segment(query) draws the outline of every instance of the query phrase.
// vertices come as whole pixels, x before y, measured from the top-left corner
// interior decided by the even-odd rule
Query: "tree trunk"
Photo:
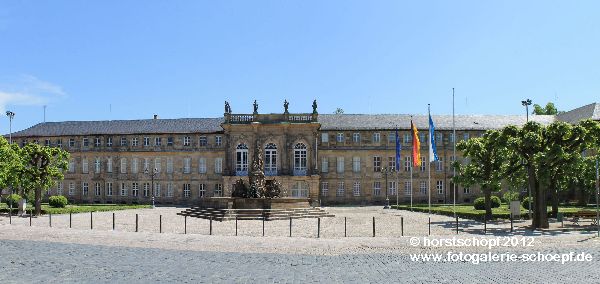
[[[552,204],[551,217],[556,218],[558,213],[559,201],[559,194],[558,190],[554,184],[555,183],[551,182],[549,190],[551,191],[552,199]]]
[[[40,216],[41,214],[41,191],[43,191],[39,188],[36,188],[35,191],[35,212],[36,216]]]
[[[491,220],[492,218],[491,198],[491,191],[489,188],[483,187],[482,188],[483,193],[484,191],[485,210],[486,211],[485,216],[486,220]]]
[[[581,185],[580,185],[578,189],[579,189],[578,200],[578,206],[586,206],[587,204],[587,196],[585,188],[585,186]]]
[[[540,185],[536,175],[535,167],[530,165],[527,170],[528,174],[528,182],[533,194],[533,215],[532,226],[534,229],[541,228],[548,228],[549,226],[547,213],[546,196],[546,191],[544,187]]]

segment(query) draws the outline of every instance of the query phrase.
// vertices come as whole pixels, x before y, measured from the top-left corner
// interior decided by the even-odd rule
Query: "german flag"
[[[418,131],[411,118],[411,123],[412,143],[412,157],[413,167],[418,167],[420,164],[420,143],[418,133]]]

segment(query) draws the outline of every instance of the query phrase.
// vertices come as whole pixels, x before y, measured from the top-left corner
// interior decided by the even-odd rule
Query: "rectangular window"
[[[155,140],[154,145],[157,146],[161,146],[162,144],[162,138],[160,137],[155,137]]]
[[[96,157],[98,158],[95,158],[94,166],[95,170],[95,173],[100,173],[101,167],[100,158]]]
[[[57,147],[62,148],[63,144],[62,146],[62,139],[57,139]]]
[[[464,187],[463,190],[463,194],[470,194],[470,188],[468,187]],[[526,193],[526,190],[525,191]]]
[[[393,171],[395,171],[396,161],[396,157],[394,156],[390,156],[392,157],[388,157],[388,170]]]
[[[388,143],[394,143],[395,145],[395,134],[394,132],[390,132],[387,137],[388,137]]]
[[[373,184],[373,195],[376,196],[380,196],[381,194],[381,182],[379,181],[375,181]]]
[[[185,136],[184,139],[184,146],[190,146],[191,142],[191,137],[189,136]]]
[[[45,146],[50,147],[51,145],[50,140],[49,139],[45,139]]]
[[[444,189],[443,180],[438,180],[437,182],[436,180],[436,185],[437,193],[441,195],[442,194],[444,193]]]
[[[223,196],[223,185],[221,184],[215,184],[214,196],[221,197]]]
[[[344,171],[344,157],[337,157],[337,173],[343,173]]]
[[[113,183],[111,182],[107,182],[106,185],[106,195],[108,196],[112,196],[113,194]]]
[[[464,133],[463,134],[463,140],[469,140],[470,136],[471,135],[467,132],[466,132]]]
[[[360,157],[353,157],[352,163],[353,165],[353,172],[355,173],[359,173],[360,171]]]
[[[127,138],[125,137],[121,137],[120,142],[120,146],[127,146]]]
[[[374,156],[373,159],[373,164],[374,172],[381,172],[381,157],[379,156]]]
[[[407,195],[407,196],[411,194],[412,189],[412,185],[410,181],[405,181],[404,184],[404,194]]]
[[[339,142],[344,142],[344,133],[337,133],[336,137],[336,141]]]
[[[429,141],[427,141],[427,137],[426,133],[421,133],[423,132],[419,133],[419,137],[420,143],[422,146],[422,147],[428,145],[429,143]]]
[[[99,137],[95,137],[94,144],[95,147],[100,147],[101,145],[101,138]]]
[[[106,146],[108,147],[112,147],[112,137],[107,137],[106,140]]]
[[[161,164],[161,158],[158,157],[154,159],[154,168],[155,168],[157,173],[160,173],[162,171]]]
[[[219,174],[222,173],[222,160],[223,162],[222,158],[215,158],[215,173]]]
[[[427,181],[420,181],[420,193],[423,195],[427,195]]]
[[[83,138],[83,147],[88,147],[89,145],[89,139],[87,138]]]
[[[159,183],[155,183],[154,186],[154,196],[156,197],[160,197],[161,195],[161,184]]]
[[[421,156],[421,161],[420,170],[421,172],[425,172],[427,163],[426,161],[426,157],[425,156]]]
[[[360,196],[360,183],[359,181],[355,181],[353,187],[353,196],[358,197]]]
[[[377,133],[373,133],[372,140],[373,143],[380,143],[381,139],[380,134],[379,132],[375,132]]]
[[[112,168],[113,164],[112,166],[112,157],[108,157],[107,160],[107,171],[108,173],[112,173],[113,169]]]
[[[69,187],[68,194],[69,196],[73,196],[75,193],[75,183],[71,182],[70,184],[69,182]]]
[[[329,141],[329,137],[328,133],[324,132],[326,133],[321,133],[321,142],[324,143],[328,143]]]
[[[82,173],[88,173],[88,162],[87,158],[83,158],[82,161]]]
[[[167,140],[167,146],[173,146],[174,142],[174,138],[172,137],[168,137]]]
[[[205,146],[203,147],[207,146],[207,137],[205,136],[200,136],[199,139],[199,146]]]
[[[444,164],[442,156],[441,158],[440,156],[437,162],[436,160],[436,171],[440,172],[444,170]]]
[[[389,195],[396,195],[397,191],[397,185],[396,181],[389,181],[388,184],[388,191]]]
[[[353,143],[360,143],[360,133],[353,133]]]
[[[146,146],[150,146],[150,137],[143,137],[143,146],[148,147]]]
[[[144,183],[143,186],[143,196],[145,197],[149,197],[150,193],[150,184],[148,183]]]
[[[167,186],[167,192],[166,196],[169,197],[173,197],[174,195],[174,188],[173,183],[168,183]]]
[[[173,158],[167,158],[167,173],[173,173]]]
[[[205,197],[206,191],[205,184],[199,184],[199,192],[198,196],[202,198],[203,197]]]
[[[138,139],[137,137],[133,137],[131,142],[131,146],[135,146],[134,147],[138,146]]]
[[[345,194],[344,182],[338,182],[338,187],[336,192],[336,196],[339,197],[343,197]]]
[[[120,194],[122,196],[126,196],[128,195],[127,188],[125,183],[121,183]]]
[[[198,170],[199,168],[199,173],[206,173],[207,171],[207,169],[206,158],[202,157],[200,158],[199,159],[199,165]]]
[[[222,144],[222,137],[220,136],[215,136],[215,146],[221,146]]]
[[[100,196],[101,194],[101,190],[100,183],[95,183],[95,196]]]
[[[322,157],[321,170],[321,172],[326,173],[328,172],[328,167],[329,163],[328,162],[328,157]]]
[[[57,195],[62,195],[63,187],[63,182],[58,182],[57,185],[57,189],[56,191]]]
[[[89,188],[89,186],[87,182],[82,182],[82,195],[84,196],[88,196]]]
[[[410,156],[405,156],[404,170],[407,172],[409,172],[411,168],[412,162],[412,157]]]
[[[409,133],[404,133],[403,138],[403,142],[406,144],[408,144],[412,142],[412,135]]]
[[[125,158],[121,158],[120,163],[120,173],[124,174],[127,173],[127,159]]]
[[[68,171],[70,173],[75,173],[75,160],[71,159],[69,162]]]
[[[183,159],[184,164],[183,167],[183,173],[189,174],[190,172],[191,174],[191,158],[188,157]]]
[[[149,173],[153,171],[153,169],[150,169],[150,159],[148,158],[144,158],[143,170],[146,171],[147,169]]]
[[[322,182],[321,185],[321,195],[324,196],[328,196],[328,192],[329,188],[328,186],[328,182]]]
[[[435,136],[436,142],[436,146],[442,145],[443,141],[443,134],[441,132],[437,132]]]
[[[132,185],[132,196],[136,197],[139,196],[139,184],[137,182],[133,182]]]
[[[454,142],[454,133],[449,133],[448,139],[449,141],[447,142],[452,143]]]
[[[75,139],[71,138],[69,140],[69,147],[75,147]]]
[[[136,157],[132,158],[131,168],[131,172],[135,174],[136,173],[138,173],[138,158],[134,158]]]

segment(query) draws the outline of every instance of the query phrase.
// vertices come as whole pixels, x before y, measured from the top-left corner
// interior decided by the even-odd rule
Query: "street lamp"
[[[12,121],[15,115],[15,113],[11,111],[6,111],[6,114],[9,118],[9,143],[12,144]]]
[[[156,168],[154,168],[151,174],[149,172],[148,168],[147,167],[144,171],[145,174],[149,174],[151,177],[151,182],[152,200],[152,208],[155,208],[155,197],[154,180],[155,177],[158,173],[158,169]]]
[[[531,189],[529,181],[527,182],[528,188],[528,196],[529,200],[528,207],[528,212],[529,218],[531,221],[532,217],[532,213],[531,206],[532,202]],[[528,110],[528,106],[532,104],[532,103],[531,99],[528,99],[521,101],[523,107],[524,105],[526,109],[526,122],[528,122],[528,116],[529,112]]]
[[[392,169],[388,167],[384,167],[382,168],[382,172],[385,176],[385,180],[386,196],[386,204],[383,209],[390,209],[389,198],[388,191],[389,187],[388,182],[388,173],[393,170]]]

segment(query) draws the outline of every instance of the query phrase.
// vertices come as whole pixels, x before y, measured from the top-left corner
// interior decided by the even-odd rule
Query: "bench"
[[[597,225],[597,221],[596,216],[597,218],[596,212],[590,211],[578,211],[572,215],[572,221],[574,225],[580,225],[578,221],[584,220],[586,219],[591,220],[592,224],[590,225]]]

